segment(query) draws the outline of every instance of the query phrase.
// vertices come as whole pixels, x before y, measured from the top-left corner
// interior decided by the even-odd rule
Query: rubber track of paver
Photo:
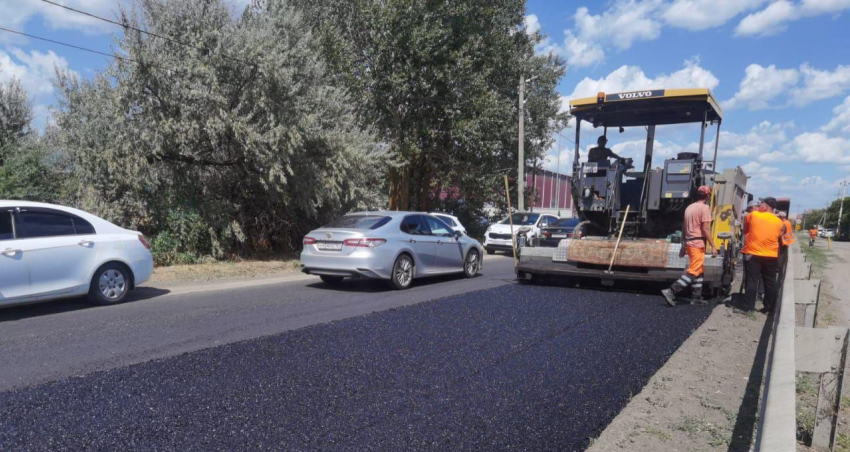
[[[0,394],[0,450],[172,450],[176,451],[243,450],[582,450],[600,432],[711,312],[707,307],[667,307],[658,296],[549,287],[512,285],[456,296],[160,360]]]

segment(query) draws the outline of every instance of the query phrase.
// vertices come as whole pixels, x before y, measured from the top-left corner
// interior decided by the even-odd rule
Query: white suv
[[[521,229],[527,229],[526,240],[530,240],[540,236],[541,229],[555,223],[558,219],[556,215],[527,212],[517,212],[512,215],[514,236]],[[484,246],[488,254],[493,254],[499,250],[510,252],[512,251],[511,240],[511,218],[506,218],[499,222],[490,226],[487,230],[485,236]]]

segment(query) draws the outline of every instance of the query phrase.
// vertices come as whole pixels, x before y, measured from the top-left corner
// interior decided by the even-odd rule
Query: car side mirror
[[[461,231],[455,230],[454,233],[454,237],[456,241],[460,239],[461,238],[463,234]]]

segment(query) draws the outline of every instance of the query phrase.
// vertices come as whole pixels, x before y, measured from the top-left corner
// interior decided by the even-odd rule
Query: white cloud
[[[658,10],[663,4],[662,0],[619,0],[601,14],[594,15],[585,7],[578,8],[573,16],[574,27],[564,31],[564,40],[562,44],[551,44],[547,42],[539,50],[545,52],[555,51],[565,57],[568,66],[579,67],[590,66],[605,59],[605,48],[612,48],[620,51],[627,50],[637,41],[649,41],[659,38],[661,30],[661,22],[656,18]]]
[[[787,141],[787,131],[794,127],[792,122],[775,124],[768,121],[764,121],[759,124],[751,128],[747,133],[741,134],[733,132],[721,131],[720,144],[718,154],[727,157],[741,157],[761,155],[766,155],[778,145]],[[713,148],[713,140],[705,146],[709,149]],[[770,159],[765,159],[762,161],[770,161]]]
[[[701,67],[697,59],[685,61],[683,68],[670,74],[661,74],[653,78],[647,77],[640,67],[623,65],[600,80],[586,77],[578,83],[567,99],[572,99],[595,96],[599,92],[608,92],[606,93],[663,88],[667,89],[680,88],[693,88],[697,87],[713,89],[718,86],[719,80],[709,71]]]
[[[850,140],[839,137],[831,137],[821,132],[807,132],[796,136],[793,140],[785,146],[787,152],[799,158],[808,163],[826,163],[834,165],[841,164],[850,164]]]
[[[789,22],[824,14],[836,14],[850,8],[850,0],[803,0],[797,4],[787,0],[780,0],[771,4],[763,10],[750,14],[740,21],[735,33],[740,36],[766,36],[773,35],[785,30]]]
[[[50,4],[38,1],[5,1],[0,3],[0,25],[21,31],[26,23],[39,16],[51,29],[77,30],[87,34],[97,34],[121,31],[119,27],[97,19]],[[110,19],[116,18],[121,6],[126,6],[130,4],[130,0],[66,0],[57,2],[72,8]]]
[[[68,62],[62,57],[51,51],[44,53],[33,50],[28,53],[18,48],[11,47],[8,51],[0,50],[0,82],[6,82],[13,78],[18,79],[34,103],[35,122],[37,127],[42,127],[47,121],[49,112],[46,106],[52,99],[54,89],[55,69],[68,70]]]
[[[832,97],[843,93],[850,90],[850,65],[839,65],[834,71],[822,70],[818,70],[807,64],[803,64],[800,68],[800,72],[803,78],[803,86],[793,92],[794,103],[798,105],[804,105],[813,101]]]
[[[527,34],[533,34],[541,30],[541,25],[538,18],[535,14],[532,14],[525,16],[524,20],[525,30]]]
[[[837,132],[850,133],[850,96],[848,96],[843,103],[837,106],[833,110],[834,116],[829,123],[822,127],[821,130],[825,132],[832,133]]]
[[[786,0],[780,0],[773,3],[763,10],[749,15],[742,19],[736,29],[737,36],[767,36],[776,34],[783,31],[787,28],[786,23],[800,18],[800,13],[793,3]]]
[[[696,31],[703,30],[720,26],[742,13],[751,10],[764,4],[766,0],[674,0],[663,13],[664,22],[671,26]]]
[[[838,65],[834,71],[817,69],[804,62],[799,68],[779,69],[774,64],[766,67],[756,64],[751,64],[745,70],[745,75],[740,84],[738,92],[730,99],[723,103],[725,108],[747,108],[751,110],[756,110],[774,107],[782,107],[791,104],[798,106],[802,106],[814,101],[840,95],[850,90],[850,66]]]
[[[723,103],[725,108],[745,107],[754,110],[767,108],[773,104],[772,100],[778,96],[785,93],[792,87],[798,83],[800,76],[796,69],[777,69],[774,64],[766,67],[756,64],[750,64],[745,70],[745,77],[741,82],[738,91],[733,98]]]

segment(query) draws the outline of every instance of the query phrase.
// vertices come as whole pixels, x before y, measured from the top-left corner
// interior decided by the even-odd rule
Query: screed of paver
[[[766,316],[753,311],[745,312],[720,304],[702,325],[679,349],[589,448],[589,452],[617,451],[750,451],[756,423],[769,331]]]
[[[0,450],[303,450],[581,450],[609,423],[711,311],[704,307],[669,308],[656,296],[547,287],[509,285],[307,328],[0,394]]]

